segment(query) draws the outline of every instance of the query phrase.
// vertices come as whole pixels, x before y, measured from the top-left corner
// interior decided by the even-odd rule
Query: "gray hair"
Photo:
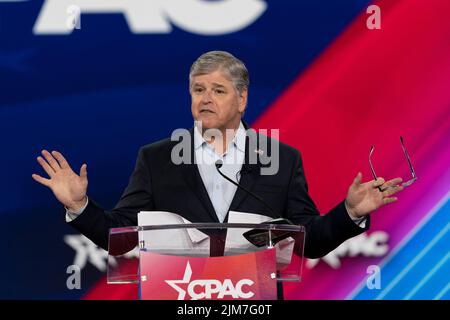
[[[234,85],[240,95],[244,90],[248,90],[249,84],[249,76],[248,71],[243,62],[227,52],[223,51],[211,51],[201,55],[191,66],[189,77],[190,87],[192,86],[192,81],[194,76],[202,75],[211,73],[220,69],[224,72],[224,74]]]

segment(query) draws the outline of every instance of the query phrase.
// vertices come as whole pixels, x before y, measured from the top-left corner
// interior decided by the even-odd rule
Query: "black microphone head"
[[[219,169],[223,166],[223,161],[221,160],[217,160],[215,163],[216,168]]]

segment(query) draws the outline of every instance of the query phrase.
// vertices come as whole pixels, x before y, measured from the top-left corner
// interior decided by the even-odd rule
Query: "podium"
[[[297,282],[301,281],[303,255],[305,239],[305,231],[303,226],[282,224],[273,224],[269,222],[256,224],[238,223],[199,223],[156,225],[116,228],[110,229],[107,278],[108,284],[138,283],[139,299],[146,300],[235,300],[239,299],[252,300],[275,300],[280,297],[281,282]]]

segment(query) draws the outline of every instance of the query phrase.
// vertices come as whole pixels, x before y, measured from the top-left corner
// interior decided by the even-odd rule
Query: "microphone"
[[[217,160],[215,163],[216,168],[220,175],[240,189],[244,190],[246,193],[250,195],[261,203],[268,208],[271,214],[276,217],[281,218],[281,216],[275,213],[273,209],[260,197],[242,186],[231,179],[221,172],[220,169],[223,165],[223,164],[222,160]],[[248,167],[243,165],[243,170],[240,171],[243,173],[251,172],[251,168],[249,171]]]
[[[260,197],[234,181],[220,171],[220,169],[223,165],[223,161],[218,159],[215,163],[216,169],[221,176],[234,185],[238,188],[244,191],[249,195],[256,199],[266,207],[275,218],[264,222],[261,224],[293,224],[289,219],[284,218],[279,214],[275,213],[275,211]],[[246,231],[243,235],[248,241],[258,247],[263,246],[267,244],[268,234],[267,236],[268,230],[253,229],[255,230]],[[275,230],[271,230],[272,234],[271,236],[272,240],[272,245],[290,236],[290,232],[283,231],[275,232]],[[251,173],[251,167],[245,164],[244,164],[242,168],[241,173]]]

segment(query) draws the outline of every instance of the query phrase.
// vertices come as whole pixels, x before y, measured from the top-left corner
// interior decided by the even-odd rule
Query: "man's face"
[[[219,70],[212,73],[193,77],[190,90],[192,103],[191,108],[192,114],[195,121],[201,121],[203,129],[218,129],[222,131],[229,129],[236,129],[239,125],[240,120],[245,108],[247,97],[247,91],[243,91],[241,95],[238,92],[231,81],[224,77],[223,73]]]

